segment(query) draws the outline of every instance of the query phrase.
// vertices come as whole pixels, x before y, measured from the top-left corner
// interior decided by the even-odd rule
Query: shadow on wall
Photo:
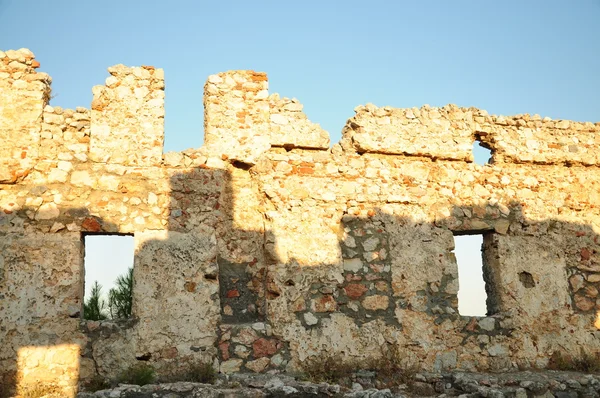
[[[82,311],[84,271],[83,266],[83,231],[97,230],[101,224],[109,231],[115,231],[117,226],[92,215],[88,209],[61,207],[49,206],[40,205],[36,207],[18,206],[18,210],[0,209],[0,273],[0,338],[3,342],[0,353],[0,396],[10,394],[18,386],[20,392],[24,394],[40,385],[55,385],[67,395],[73,395],[79,379],[80,358],[84,351],[86,336],[79,331],[80,315]],[[48,187],[36,186],[27,191],[31,197],[40,197],[49,192]]]
[[[359,333],[348,340],[359,347],[374,331],[397,330],[396,340],[384,344],[397,344],[426,365],[435,363],[440,352],[455,352],[453,366],[460,368],[472,360],[476,369],[505,368],[516,362],[531,367],[554,350],[569,349],[575,340],[594,353],[600,351],[593,326],[600,287],[600,239],[590,226],[556,220],[528,221],[519,204],[454,207],[432,222],[425,222],[410,213],[416,209],[409,205],[396,205],[393,215],[375,207],[363,216],[351,216],[333,208],[330,212],[341,228],[315,232],[309,239],[335,235],[335,262],[301,261],[292,254],[300,249],[280,247],[284,234],[294,237],[294,225],[281,226],[292,216],[288,209],[275,207],[260,190],[257,180],[248,171],[230,166],[228,170],[207,168],[165,169],[169,179],[169,190],[158,194],[164,228],[127,230],[114,221],[123,216],[105,207],[69,208],[67,200],[57,206],[59,213],[43,215],[40,207],[0,213],[2,279],[0,283],[1,354],[3,384],[8,390],[46,382],[58,384],[66,396],[75,394],[78,381],[97,375],[113,377],[126,368],[141,361],[152,363],[165,378],[192,363],[218,358],[222,372],[281,370],[320,350],[336,350],[345,355],[371,355],[367,352],[345,352],[343,344],[318,345],[339,337],[331,334],[333,318],[343,314],[355,328],[345,333]],[[126,322],[80,322],[83,293],[83,233],[135,233],[136,249],[134,272],[134,319]],[[484,326],[476,317],[460,317],[457,306],[458,276],[453,250],[453,234],[483,233],[484,272],[491,320]],[[130,194],[127,184],[121,184],[118,192],[102,192],[121,202]],[[266,208],[272,208],[283,224],[276,226],[265,216]],[[131,193],[159,185],[149,179],[145,188],[131,180]],[[47,187],[32,187],[30,195],[44,197]],[[525,345],[532,340],[538,341],[533,348]],[[311,206],[304,204],[303,212],[310,212]],[[286,248],[292,255],[278,255]]]
[[[310,332],[289,343],[293,351],[307,344],[307,339],[314,338],[314,347],[304,348],[308,355],[321,355],[330,349],[329,355],[357,356],[356,351],[341,343],[345,334],[364,333],[354,339],[359,346],[375,328],[366,326],[380,321],[401,331],[394,341],[384,338],[390,344],[399,344],[410,358],[438,371],[446,367],[473,370],[506,370],[517,365],[522,368],[545,367],[553,351],[568,351],[580,346],[592,353],[599,353],[598,332],[594,324],[599,307],[597,302],[600,267],[598,236],[589,225],[552,220],[532,221],[526,219],[521,204],[452,207],[446,215],[443,208],[435,222],[417,221],[422,217],[410,215],[411,206],[398,206],[394,215],[377,208],[365,211],[366,217],[341,216],[340,242],[341,256],[339,264],[311,264],[292,258],[288,263],[278,263],[275,257],[269,265],[267,301],[270,320],[276,330],[285,330],[277,324],[298,322],[308,330],[322,328],[322,332]],[[457,303],[458,276],[453,237],[461,234],[482,234],[485,240],[482,249],[484,278],[486,283],[488,318],[460,316]],[[338,313],[346,314],[357,327],[334,329]],[[379,351],[364,345],[363,357]],[[454,359],[445,363],[439,356],[449,353]],[[286,317],[286,313],[293,313],[296,319]],[[385,337],[385,328],[381,327],[381,335]]]
[[[246,188],[240,178],[251,184],[248,173],[199,167],[186,169],[166,169],[168,184],[149,179],[141,181],[123,179],[116,190],[102,191],[93,189],[68,196],[69,186],[36,186],[29,188],[27,196],[40,198],[51,206],[24,206],[25,199],[0,212],[0,296],[0,338],[4,343],[0,351],[1,396],[44,384],[57,386],[66,397],[74,395],[78,382],[96,375],[113,378],[130,366],[140,362],[151,362],[165,377],[184,368],[187,364],[215,360],[219,323],[264,320],[264,262],[262,256],[264,228],[259,207],[247,208],[242,212],[233,214],[232,205],[243,198]],[[134,288],[133,319],[101,322],[82,320],[84,234],[134,234],[136,245],[134,269]],[[140,197],[141,192],[157,194],[159,211],[152,213],[148,201],[124,213],[110,203],[124,204],[124,198]],[[70,207],[70,202],[100,197],[102,204],[90,199],[90,209]],[[148,223],[135,221],[140,215],[164,221],[147,228]],[[63,194],[62,203],[54,204],[52,198],[58,191]],[[240,191],[234,196],[231,180],[235,178]],[[238,228],[240,224],[253,226],[247,230]],[[27,188],[15,185],[8,188]],[[220,294],[225,302],[220,305]]]

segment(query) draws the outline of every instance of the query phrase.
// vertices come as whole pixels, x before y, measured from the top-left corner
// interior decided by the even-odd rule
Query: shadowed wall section
[[[28,50],[0,52],[0,146],[0,266],[0,369],[5,384],[20,389],[52,371],[46,380],[72,397],[80,383],[96,375],[111,378],[142,360],[167,378],[199,361],[210,361],[222,372],[300,371],[311,357],[335,356],[350,361],[364,361],[396,345],[407,363],[414,362],[426,370],[494,370],[547,366],[553,351],[600,354],[597,313],[600,308],[600,221],[599,124],[549,120],[536,115],[492,116],[481,110],[457,107],[397,109],[360,106],[346,124],[341,142],[329,148],[328,134],[305,117],[300,102],[269,94],[266,74],[250,71],[230,71],[209,77],[204,90],[206,145],[196,150],[162,154],[163,90],[162,70],[149,67],[112,67],[105,86],[95,87],[91,111],[47,106],[50,77],[34,70],[38,64]],[[83,240],[84,233],[134,234],[135,243],[133,319],[89,322],[80,318],[83,295]],[[483,317],[460,317],[457,306],[458,276],[453,237],[458,234],[484,234],[483,256],[489,315]],[[471,147],[476,139],[492,149],[492,164],[482,166],[472,163]]]

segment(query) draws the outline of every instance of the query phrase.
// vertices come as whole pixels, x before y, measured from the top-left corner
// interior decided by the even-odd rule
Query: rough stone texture
[[[344,129],[342,142],[346,145],[352,147],[361,153],[401,154],[419,156],[429,156],[434,158],[464,160],[472,161],[473,127],[473,112],[451,105],[441,108],[433,108],[426,106],[419,109],[396,109],[389,107],[379,108],[371,104],[355,108],[356,115],[350,119]]]
[[[497,163],[506,162],[510,163],[565,164],[599,165],[600,155],[596,149],[600,143],[600,124],[588,122],[583,123],[564,120],[555,121],[547,117],[542,119],[539,115],[518,115],[511,117],[489,115],[486,111],[475,108],[460,108],[452,104],[441,108],[425,106],[420,108],[396,109],[389,107],[377,107],[371,104],[355,108],[356,115],[348,121],[343,131],[342,146],[347,149],[353,149],[360,153],[402,154],[412,156],[423,156],[438,159],[445,159],[473,161],[471,150],[474,138],[486,147],[493,148],[493,161]]]
[[[185,382],[162,384],[154,384],[143,386],[123,385],[116,388],[89,393],[81,392],[77,396],[81,398],[107,397],[122,398],[145,396],[161,397],[313,397],[364,398],[382,398],[439,397],[467,397],[471,398],[488,397],[516,397],[520,398],[533,397],[596,397],[600,392],[600,379],[597,375],[572,372],[546,371],[505,373],[468,373],[464,372],[418,373],[407,380],[411,384],[402,384],[388,388],[376,387],[377,381],[366,372],[358,372],[345,376],[352,382],[352,388],[343,385],[300,381],[287,376],[251,375],[239,374],[217,380],[214,385]]]
[[[36,72],[35,68],[40,65],[35,61],[33,53],[25,48],[17,51],[11,50],[0,53],[0,183],[13,183],[26,176],[38,159],[40,150],[42,119],[44,104],[49,100],[51,78],[46,74]]]
[[[406,361],[427,370],[501,370],[547,366],[553,352],[600,354],[600,188],[598,124],[555,121],[528,116],[502,117],[452,106],[403,110],[365,106],[347,123],[342,141],[329,149],[326,134],[304,118],[299,102],[268,95],[266,74],[247,71],[228,72],[209,77],[205,98],[206,145],[199,149],[161,155],[163,83],[161,69],[114,67],[105,87],[95,88],[92,109],[65,110],[48,105],[50,77],[33,71],[38,64],[28,50],[0,52],[0,342],[0,376],[15,375],[19,385],[30,383],[51,368],[52,382],[73,396],[75,379],[86,380],[96,374],[110,378],[142,360],[164,373],[200,361],[214,361],[221,372],[299,372],[311,359],[332,357],[360,363],[397,347]],[[133,319],[97,322],[80,320],[83,289],[83,235],[90,233],[134,234],[135,243]],[[453,251],[455,234],[483,234],[484,277],[488,294],[488,317],[466,317],[458,314],[458,268]],[[492,149],[494,163],[483,166],[472,164],[471,144],[477,137]],[[79,353],[78,363],[62,352]]]
[[[265,73],[250,71],[231,71],[209,76],[206,84],[204,101],[205,113],[204,127],[205,133],[205,144],[210,153],[251,165],[256,164],[257,158],[272,147],[329,149],[329,135],[318,125],[310,122],[302,111],[302,105],[295,99],[281,98],[276,94],[269,96],[267,77]]]
[[[330,145],[329,134],[317,124],[310,122],[302,111],[303,107],[297,99],[280,98],[278,94],[269,95],[270,113],[270,121],[269,132],[270,142],[272,146],[276,146],[290,148],[299,148],[328,149]]]
[[[164,138],[164,71],[150,66],[129,68],[122,65],[117,65],[108,69],[111,76],[107,78],[105,86],[94,86],[93,91],[94,96],[91,106],[91,136],[89,153],[91,161],[105,163],[142,166],[160,165],[162,158],[162,150]]]

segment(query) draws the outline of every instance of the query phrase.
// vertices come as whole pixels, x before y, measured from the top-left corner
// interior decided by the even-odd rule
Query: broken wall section
[[[578,122],[566,120],[553,120],[548,117],[541,118],[540,115],[531,115],[499,116],[489,115],[484,111],[479,110],[478,114],[474,114],[474,131],[483,144],[492,148],[493,158],[495,162],[518,163],[559,164],[580,164],[585,166],[600,165],[600,153],[597,149],[600,145],[600,122]]]
[[[82,107],[77,107],[76,110],[69,109],[65,109],[48,105],[44,108],[41,138],[41,151],[40,155],[42,159],[55,160],[61,162],[56,169],[51,170],[52,176],[48,178],[52,182],[65,182],[67,175],[73,163],[86,162],[88,159],[90,135],[90,110]],[[70,167],[67,163],[71,163]]]
[[[204,104],[205,114],[204,122],[205,138],[205,149],[212,154],[219,154],[228,159],[250,165],[256,164],[259,156],[273,147],[321,149],[329,149],[329,136],[318,124],[311,123],[302,111],[302,106],[296,99],[281,98],[276,94],[269,96],[267,75],[263,72],[245,71],[230,71],[209,76],[205,88]]]
[[[161,165],[164,139],[164,71],[150,66],[129,68],[122,65],[116,65],[108,69],[111,76],[107,78],[105,86],[96,86],[92,89],[94,96],[92,103],[91,123],[90,160],[97,162],[137,166]]]
[[[0,51],[0,183],[14,183],[21,179],[28,174],[40,155],[40,147],[42,119],[43,110],[49,99],[51,78],[45,73],[39,73],[34,70],[40,65],[34,58],[33,53],[26,49],[4,51]]]
[[[494,116],[476,108],[461,108],[451,104],[440,108],[427,106],[403,109],[368,105],[355,107],[355,116],[349,119],[343,130],[340,144],[344,150],[352,152],[429,157],[435,159],[457,160],[473,162],[472,147],[475,140],[492,151],[492,162],[497,163],[579,164],[587,166],[600,164],[600,153],[596,150],[600,144],[600,122],[595,123],[560,120],[555,121],[547,117],[542,119],[539,115]]]

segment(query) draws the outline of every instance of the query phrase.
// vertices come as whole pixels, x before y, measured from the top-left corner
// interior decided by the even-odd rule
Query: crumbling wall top
[[[0,182],[16,182],[28,173],[36,162],[42,160],[71,160],[146,167],[164,164],[173,165],[187,153],[163,155],[164,127],[164,71],[150,66],[130,67],[119,65],[111,67],[105,85],[94,87],[91,109],[63,110],[59,107],[47,107],[50,96],[50,76],[34,71],[40,65],[28,49],[0,51],[0,136],[2,140],[0,144]],[[402,109],[367,105],[356,107],[354,116],[347,121],[339,146],[347,153],[372,153],[399,156],[413,156],[473,163],[472,145],[477,141],[491,149],[493,163],[579,164],[587,166],[600,165],[600,123],[553,120],[536,115],[494,116],[476,108],[464,108],[453,105]],[[225,72],[209,76],[204,89],[205,131],[205,145],[200,151],[205,161],[193,161],[204,164],[208,158],[214,160],[212,164],[237,161],[252,166],[271,148],[296,148],[326,151],[330,148],[329,134],[318,125],[308,120],[299,101],[268,93],[268,76],[262,72],[246,71]]]
[[[354,117],[350,118],[343,130],[341,145],[347,151],[355,151],[359,153],[378,153],[395,155],[422,156],[438,159],[458,160],[472,162],[473,158],[472,149],[474,141],[478,140],[492,151],[492,158],[495,163],[581,164],[589,166],[600,164],[600,123],[580,122],[542,118],[538,115],[493,116],[482,110],[475,108],[461,108],[452,104],[439,108],[426,105],[420,108],[401,109],[388,107],[377,107],[371,104],[356,107]]]
[[[272,147],[301,148],[325,150],[329,148],[329,135],[317,124],[311,123],[302,111],[302,106],[296,99],[280,98],[278,94],[269,95],[267,75],[263,72],[245,71],[231,71],[209,76],[205,88],[204,104],[205,110],[205,144],[211,152],[224,155],[230,159],[253,165],[260,155]]]

